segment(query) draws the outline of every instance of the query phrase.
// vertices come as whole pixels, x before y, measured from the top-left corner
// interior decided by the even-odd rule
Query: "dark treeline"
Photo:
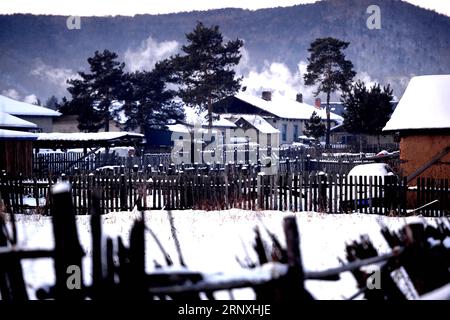
[[[382,83],[391,83],[397,96],[401,96],[411,74],[441,74],[450,72],[449,50],[450,46],[450,18],[401,1],[380,0],[375,3],[381,7],[381,30],[368,30],[366,26],[366,8],[374,2],[370,0],[330,0],[299,6],[252,11],[236,9],[230,9],[162,15],[138,15],[134,17],[82,17],[81,30],[67,30],[65,17],[20,15],[0,16],[0,39],[2,46],[0,53],[0,91],[14,88],[22,95],[35,93],[43,102],[56,92],[60,99],[65,93],[59,82],[48,81],[43,73],[29,75],[42,64],[54,68],[68,69],[76,72],[96,50],[108,48],[122,57],[128,49],[135,50],[150,36],[157,41],[175,40],[182,44],[185,40],[184,34],[195,27],[196,21],[202,21],[207,25],[219,25],[227,38],[234,39],[238,37],[245,40],[245,46],[250,56],[250,63],[257,68],[263,68],[265,60],[286,63],[294,72],[300,60],[306,61],[307,49],[315,38],[331,36],[351,43],[346,55],[354,63],[356,72],[365,72]]]

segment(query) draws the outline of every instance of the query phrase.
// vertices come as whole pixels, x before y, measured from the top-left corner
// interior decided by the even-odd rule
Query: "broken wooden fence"
[[[215,299],[214,292],[242,288],[254,289],[256,299],[268,301],[309,300],[314,298],[305,288],[305,280],[339,280],[341,273],[351,271],[357,282],[359,290],[350,300],[363,293],[366,299],[393,300],[403,300],[432,291],[450,282],[448,251],[443,242],[450,236],[450,221],[441,219],[433,226],[419,223],[406,225],[397,232],[391,232],[386,226],[382,226],[382,234],[392,249],[389,253],[379,254],[367,236],[346,246],[346,261],[342,266],[322,271],[310,272],[304,270],[300,248],[300,236],[295,216],[285,217],[283,223],[286,246],[282,245],[275,235],[268,231],[271,241],[270,246],[264,243],[257,228],[254,246],[259,261],[247,261],[246,271],[239,275],[224,275],[213,279],[204,274],[186,269],[176,271],[164,268],[173,266],[174,262],[161,247],[165,260],[155,272],[146,273],[145,265],[150,253],[145,250],[145,235],[149,227],[145,225],[144,215],[134,223],[130,234],[129,247],[125,246],[120,236],[103,238],[99,197],[94,193],[91,211],[92,257],[92,284],[84,283],[81,276],[79,288],[68,287],[69,268],[77,266],[82,273],[82,262],[84,252],[79,239],[69,183],[60,183],[52,188],[52,221],[55,247],[51,250],[22,250],[17,248],[17,233],[13,215],[11,215],[12,236],[6,227],[5,215],[0,220],[0,295],[3,300],[28,300],[29,294],[24,279],[21,261],[25,259],[50,258],[54,260],[55,282],[53,286],[38,289],[35,296],[39,299],[66,299],[79,300],[86,299],[131,298],[185,300]],[[373,291],[369,284],[370,274],[361,268],[367,265],[379,265],[382,286]],[[406,270],[409,289],[402,289],[397,278],[391,275],[401,269]],[[436,243],[431,246],[429,242],[431,237]],[[413,296],[409,296],[409,291],[413,291]],[[268,253],[269,246],[273,251]]]

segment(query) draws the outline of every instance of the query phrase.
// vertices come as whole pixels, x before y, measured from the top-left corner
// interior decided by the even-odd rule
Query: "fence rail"
[[[450,206],[448,180],[418,179],[417,187],[409,188],[405,181],[391,176],[353,176],[326,173],[315,171],[308,172],[296,171],[291,167],[272,175],[266,175],[249,166],[224,168],[188,168],[183,171],[178,171],[174,168],[168,172],[140,171],[105,172],[56,176],[46,179],[2,176],[0,180],[0,193],[10,212],[37,212],[48,213],[49,204],[48,189],[58,180],[65,180],[71,183],[73,203],[78,214],[88,214],[92,206],[92,191],[97,190],[100,195],[100,209],[102,213],[131,210],[136,207],[143,210],[164,209],[202,209],[209,210],[238,208],[252,210],[311,211],[331,213],[348,213],[356,211],[364,213],[406,215],[411,213],[429,216],[444,216],[449,214]]]

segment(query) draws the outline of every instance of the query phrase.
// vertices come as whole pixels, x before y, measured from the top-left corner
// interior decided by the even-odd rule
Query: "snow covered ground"
[[[253,212],[237,209],[219,211],[203,211],[189,210],[172,212],[175,226],[185,261],[189,268],[210,273],[230,273],[239,272],[240,268],[235,256],[243,260],[247,253],[256,262],[256,257],[251,248],[254,236],[253,227],[263,224],[278,236],[283,244],[282,220],[285,215],[293,214],[274,211]],[[296,213],[301,236],[301,245],[304,267],[307,271],[316,271],[338,266],[337,256],[344,258],[345,243],[358,238],[362,234],[368,234],[380,252],[388,252],[388,246],[380,234],[378,220],[392,228],[399,228],[406,222],[424,218],[400,218],[361,214],[327,214],[308,212]],[[20,245],[27,248],[53,248],[53,243],[51,218],[38,215],[17,215],[17,221]],[[315,297],[321,299],[341,299],[350,296],[357,291],[355,281],[350,273],[345,273],[338,282],[307,281],[306,286]],[[171,234],[168,213],[164,211],[152,211],[145,214],[146,223],[158,237],[177,265],[177,255]],[[23,261],[24,273],[31,293],[38,287],[44,284],[52,284],[54,280],[52,263],[50,259]],[[127,244],[132,222],[141,215],[136,212],[115,212],[103,216],[103,232],[108,235],[121,235]],[[91,239],[89,221],[89,216],[77,216],[77,222],[79,235],[87,256],[83,261],[85,282],[89,283],[91,278],[90,262],[91,248]],[[154,259],[163,265],[162,255],[151,236],[146,234],[147,256],[147,272],[153,271]],[[242,289],[235,292],[235,298],[254,298],[251,290]],[[217,298],[227,298],[229,294],[223,295],[218,294]],[[266,233],[261,233],[267,238]],[[430,222],[433,218],[427,218]]]

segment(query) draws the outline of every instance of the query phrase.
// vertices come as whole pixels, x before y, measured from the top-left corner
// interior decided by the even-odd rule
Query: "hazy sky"
[[[230,7],[253,9],[281,6],[289,6],[301,3],[312,3],[317,1],[315,0],[223,0],[171,0],[157,1],[149,0],[145,1],[141,0],[0,0],[0,14],[17,13],[49,14],[89,16],[94,15],[129,15],[149,13],[152,14],[221,8]],[[413,4],[445,14],[450,16],[450,0],[404,0]]]

